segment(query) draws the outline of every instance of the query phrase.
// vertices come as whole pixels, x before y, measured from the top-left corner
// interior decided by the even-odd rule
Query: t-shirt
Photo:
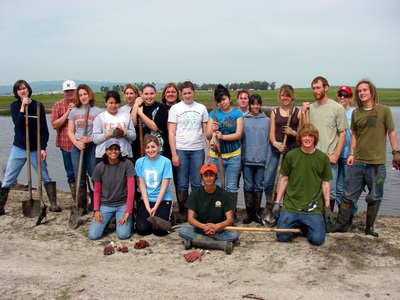
[[[130,115],[132,108],[131,106],[125,105],[124,106],[120,108],[120,112],[121,111]]]
[[[86,112],[86,108],[82,107],[77,108],[73,108],[70,112],[68,116],[68,120],[74,121],[75,129],[75,136],[76,140],[80,140],[82,138],[84,129],[85,117]],[[86,136],[91,137],[93,134],[93,123],[97,115],[99,115],[102,111],[101,109],[95,106],[91,106],[89,111],[87,128],[86,135]]]
[[[350,128],[351,123],[352,112],[353,112],[355,108],[351,107],[350,109],[346,110],[345,110],[348,123],[349,127],[347,130],[346,128],[346,138],[345,143],[340,156],[342,158],[348,158],[350,151],[351,138],[352,132]]]
[[[213,194],[206,193],[203,186],[192,191],[189,196],[186,203],[186,207],[191,210],[195,211],[196,215],[196,220],[202,223],[219,223],[225,220],[225,214],[229,211],[234,209],[233,203],[228,193],[224,190],[218,186],[217,187]]]
[[[283,209],[294,213],[319,214],[322,212],[323,203],[322,186],[322,181],[330,181],[332,178],[332,171],[329,158],[326,154],[317,149],[311,154],[307,154],[302,151],[300,147],[287,153],[281,168],[281,174],[289,177],[289,180],[284,198]],[[308,208],[308,211],[302,211],[303,208]]]
[[[236,108],[232,108],[230,112],[226,113],[222,112],[220,108],[216,109],[217,120],[219,127],[219,131],[224,135],[228,135],[236,133],[237,127],[237,121],[239,118],[243,118],[243,113]],[[235,156],[240,154],[240,149],[241,145],[240,140],[230,141],[220,140],[220,145],[222,157],[225,158]],[[210,150],[210,155],[215,158],[218,158],[214,151]],[[213,111],[210,111],[210,118],[215,120]],[[225,154],[232,154],[230,155],[223,155]]]
[[[158,137],[160,143],[161,149],[159,153],[167,157],[171,157],[170,153],[170,149],[168,135],[167,127],[168,115],[168,110],[162,103],[155,102],[149,106],[143,105],[143,113],[155,123],[158,128],[157,132],[153,131],[142,121],[142,131],[143,137],[147,134],[152,134]],[[133,155],[136,159],[140,157],[140,142],[139,138],[134,141],[132,146],[134,154]],[[139,135],[139,120],[136,127],[136,131]]]
[[[202,125],[208,121],[208,112],[205,106],[194,101],[192,104],[185,104],[183,101],[179,103],[172,106],[169,112],[168,122],[172,123],[176,123],[176,132],[175,136],[176,148],[178,150],[192,151],[204,149],[204,138],[202,129]]]
[[[100,201],[100,205],[109,206],[117,206],[124,205],[127,201],[127,178],[135,176],[133,165],[131,161],[126,159],[121,161],[114,165],[108,164],[101,162],[97,164],[93,172],[92,180],[98,182],[102,183],[101,197]]]
[[[171,161],[160,154],[154,162],[150,161],[147,155],[136,160],[135,168],[137,176],[143,179],[145,183],[147,195],[150,202],[156,202],[161,189],[162,179],[169,179],[173,178]],[[162,201],[172,200],[169,188],[168,186]]]
[[[280,108],[278,107],[273,110],[275,114],[275,137],[276,141],[281,142],[283,142],[285,134],[283,132],[283,126],[287,126],[288,116],[282,116],[280,113]],[[290,126],[293,130],[297,131],[298,129],[299,121],[298,117],[299,109],[295,106],[291,119]],[[286,145],[288,149],[289,148],[298,147],[298,145],[296,141],[296,137],[295,137],[291,135],[287,135]]]
[[[359,108],[354,111],[352,115],[351,129],[357,134],[356,146],[356,153],[355,160],[359,162],[370,164],[386,164],[386,132],[395,128],[391,110],[386,106],[382,105],[378,105],[377,110],[377,115],[372,115],[372,110],[364,110],[363,108]]]
[[[316,102],[310,105],[310,123],[314,125],[318,129],[319,133],[319,141],[316,148],[329,155],[335,152],[338,143],[339,137],[339,133],[345,130],[349,127],[347,121],[345,111],[342,105],[331,99],[327,104],[320,105]]]

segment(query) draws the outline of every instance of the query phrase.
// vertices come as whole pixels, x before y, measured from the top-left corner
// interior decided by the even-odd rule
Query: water
[[[398,194],[400,183],[400,171],[392,170],[391,160],[392,156],[389,141],[387,141],[387,179],[385,184],[385,188],[383,200],[380,210],[380,214],[400,215],[400,203]],[[47,115],[47,123],[49,127],[50,137],[47,150],[48,157],[47,161],[48,165],[49,173],[52,179],[57,182],[57,187],[62,190],[69,191],[66,175],[60,150],[55,145],[56,132],[52,129],[50,121],[50,115]],[[3,170],[5,170],[6,165],[12,145],[14,134],[14,126],[10,116],[0,116],[0,122],[2,130],[0,132],[0,146],[2,150],[0,153],[0,177],[3,178]],[[397,136],[400,141],[400,107],[391,107],[395,123]],[[19,175],[18,182],[25,184],[27,183],[27,169],[24,167]],[[359,211],[366,211],[365,194],[364,192],[359,199]],[[243,192],[243,181],[240,185],[238,204],[239,207],[244,207]],[[37,186],[37,178],[36,174],[32,169],[32,180],[33,186]],[[172,195],[175,195],[172,182],[170,186]]]

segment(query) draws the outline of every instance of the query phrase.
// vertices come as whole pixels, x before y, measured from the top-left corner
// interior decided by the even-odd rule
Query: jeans
[[[341,157],[340,157],[337,163],[338,167],[338,175],[336,191],[336,203],[339,207],[341,200],[341,199],[344,193],[345,183],[348,177],[349,167],[347,164],[347,158]],[[355,215],[358,211],[358,207],[357,203],[354,203],[351,212],[351,214]]]
[[[225,179],[225,187],[228,193],[234,193],[238,192],[237,180],[241,165],[241,154],[236,156],[222,159],[224,175]],[[216,185],[221,186],[221,182],[218,158],[216,158],[210,157],[210,163],[215,164],[213,165],[217,166],[219,176],[218,177],[215,183]]]
[[[378,203],[381,203],[383,195],[384,185],[386,177],[386,168],[384,164],[375,165],[358,162],[354,162],[353,166],[350,166],[349,171],[348,177],[346,181],[345,190],[342,200],[351,203],[356,203],[364,189],[367,185],[369,192],[366,198],[366,202],[370,205]]]
[[[85,186],[86,182],[86,172],[88,173],[90,177],[91,177],[96,164],[95,157],[95,151],[96,145],[93,143],[88,143],[90,144],[86,144],[84,151],[84,155],[82,167],[81,178],[80,186]],[[74,146],[72,146],[71,155],[72,162],[75,176],[76,180],[78,179],[78,173],[80,154],[80,150]]]
[[[62,154],[64,165],[65,170],[67,174],[67,177],[68,183],[75,183],[76,181],[73,166],[71,156],[71,152],[66,151],[62,149],[60,149]]]
[[[265,167],[264,166],[252,165],[243,165],[243,170],[244,190],[245,192],[254,193],[262,193],[263,191],[264,175],[264,171]]]
[[[116,216],[116,232],[119,239],[125,239],[129,238],[131,234],[132,224],[132,217],[129,217],[126,222],[121,226],[118,225],[118,221],[124,216],[126,208],[126,204],[118,206],[100,206],[100,211],[103,218],[103,222],[99,223],[94,220],[91,222],[88,234],[89,239],[96,240],[101,238],[105,228],[110,221],[111,221],[114,216]]]
[[[180,160],[180,165],[177,169],[178,185],[178,191],[189,191],[189,181],[190,183],[192,191],[202,185],[202,181],[200,173],[200,169],[204,163],[205,154],[204,156],[204,150],[187,151],[185,150],[177,150],[177,154]]]
[[[302,226],[306,227],[306,232],[307,238],[310,243],[314,245],[321,245],[324,243],[326,234],[325,223],[322,214],[305,214],[295,213],[284,210],[280,213],[277,225],[277,228],[282,229],[289,229]],[[286,242],[290,241],[293,237],[294,233],[277,233],[277,238],[279,242]]]
[[[220,230],[214,235],[206,235],[209,237],[219,241],[235,242],[238,240],[239,236],[238,231],[234,230]],[[205,235],[204,231],[195,227],[191,225],[182,225],[180,229],[179,230],[179,236],[184,239],[189,240],[194,240],[196,234],[200,234]]]
[[[338,178],[338,163],[334,164],[331,164],[332,174],[333,179],[329,181],[330,187],[330,200],[333,201],[333,200],[337,201],[336,199],[336,195],[337,191],[336,190]]]
[[[26,150],[23,149],[16,146],[13,146],[10,153],[10,156],[8,160],[7,165],[2,184],[2,188],[10,188],[15,182],[26,161]],[[44,184],[48,183],[52,181],[48,173],[46,160],[41,161],[42,174],[42,180]],[[37,151],[30,151],[30,164],[34,169],[36,173],[38,172],[37,159]]]

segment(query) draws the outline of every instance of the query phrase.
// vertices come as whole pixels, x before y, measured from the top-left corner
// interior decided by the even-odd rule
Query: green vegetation
[[[400,106],[400,89],[378,89],[378,93],[381,103],[390,106]],[[254,93],[258,93],[262,97],[264,106],[278,106],[278,90],[255,90],[249,92]],[[63,94],[57,94],[53,95],[33,95],[33,99],[41,101],[45,107],[47,112],[49,113],[54,103],[63,98]],[[302,102],[309,101],[313,102],[314,99],[311,88],[299,88],[295,89],[296,95],[296,105],[299,106]],[[205,105],[210,109],[212,108],[211,100],[213,95],[213,91],[197,91],[195,97],[196,101]],[[9,114],[10,103],[16,99],[12,96],[0,96],[0,114],[5,115]],[[104,107],[104,93],[96,93],[96,105],[102,108]],[[329,97],[335,99],[337,87],[330,87],[328,94]],[[231,91],[232,99],[236,99],[236,91]],[[157,101],[160,101],[161,92],[157,92]],[[235,106],[237,102],[234,100]]]

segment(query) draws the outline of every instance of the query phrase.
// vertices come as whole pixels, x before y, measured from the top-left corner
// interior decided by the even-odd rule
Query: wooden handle
[[[37,101],[37,158],[38,178],[38,185],[39,199],[43,204],[42,191],[42,176],[41,157],[41,146],[40,119],[41,114],[40,113],[40,103],[41,102]]]
[[[220,174],[221,185],[222,189],[225,189],[225,178],[224,176],[223,165],[221,153],[218,153],[218,159]],[[212,100],[213,108],[213,112],[215,121],[217,121],[216,110],[216,106],[214,96]]]
[[[286,232],[295,233],[299,233],[302,231],[299,229],[282,229],[274,228],[256,227],[243,227],[227,226],[227,227],[220,229],[223,230],[230,230],[243,231],[262,232]]]

